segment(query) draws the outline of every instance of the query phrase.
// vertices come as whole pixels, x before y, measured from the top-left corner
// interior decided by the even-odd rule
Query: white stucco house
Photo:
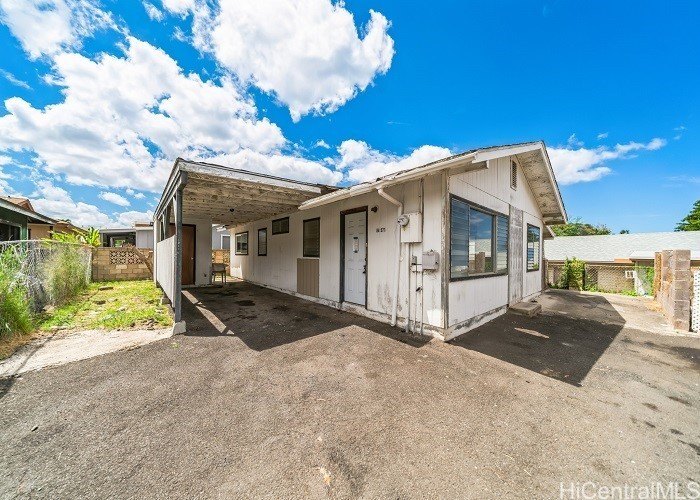
[[[225,224],[231,232],[231,274],[241,279],[445,340],[449,340],[504,313],[509,306],[534,298],[543,291],[542,239],[552,237],[547,225],[566,223],[566,213],[544,143],[532,142],[473,150],[347,188],[318,185],[181,159],[176,161],[154,216],[156,279],[173,303],[176,321],[181,322],[181,287],[210,283],[212,224]]]

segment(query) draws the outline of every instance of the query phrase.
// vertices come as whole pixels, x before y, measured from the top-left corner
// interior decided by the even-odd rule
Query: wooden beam
[[[304,192],[317,196],[321,194],[321,187],[316,185],[289,180],[267,175],[219,166],[183,161],[182,169],[187,171],[194,175],[197,174],[213,176],[217,179],[223,179],[260,186],[271,186],[288,189],[295,191]]]

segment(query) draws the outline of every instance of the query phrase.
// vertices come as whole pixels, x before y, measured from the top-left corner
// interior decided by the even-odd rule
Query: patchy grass
[[[43,314],[38,321],[39,330],[46,331],[56,327],[67,330],[116,329],[163,328],[172,325],[172,320],[166,307],[159,304],[162,294],[150,280],[138,281],[102,282],[90,284],[86,291],[64,305]],[[112,287],[107,290],[99,290],[104,287]]]

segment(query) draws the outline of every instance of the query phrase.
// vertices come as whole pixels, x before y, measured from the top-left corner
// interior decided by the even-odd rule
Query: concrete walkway
[[[60,365],[146,344],[172,336],[172,328],[153,330],[134,330],[126,331],[116,330],[110,331],[94,330],[66,333],[60,332],[37,339],[22,347],[10,357],[0,362],[0,378],[12,376],[50,366]]]

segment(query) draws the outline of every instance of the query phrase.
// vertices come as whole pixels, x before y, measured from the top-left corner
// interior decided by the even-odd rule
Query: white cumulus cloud
[[[603,146],[592,148],[586,148],[577,142],[580,146],[573,145],[570,137],[568,146],[548,147],[548,153],[558,182],[564,185],[598,180],[613,171],[605,164],[609,161],[633,158],[638,151],[654,151],[666,146],[667,140],[660,138],[654,138],[647,143],[631,142],[624,144],[617,144],[613,147]]]
[[[390,23],[381,13],[370,10],[370,18],[366,25],[358,30],[353,15],[345,7],[345,3],[326,0],[274,0],[261,2],[254,0],[220,0],[218,8],[212,10],[206,1],[167,0],[164,5],[170,12],[183,13],[189,9],[193,14],[193,35],[195,45],[201,50],[212,52],[220,64],[236,74],[242,81],[251,82],[264,91],[272,94],[282,103],[287,106],[294,121],[309,113],[321,114],[335,111],[372,83],[376,75],[386,73],[390,67],[394,53],[394,41],[388,34]]]
[[[121,195],[117,193],[111,192],[106,192],[102,191],[104,192],[100,192],[99,197],[101,199],[117,205],[125,207],[130,206],[130,202],[126,198]]]
[[[275,152],[287,143],[280,129],[266,118],[258,119],[255,105],[230,78],[223,78],[220,83],[204,81],[196,74],[185,74],[173,59],[163,51],[135,38],[128,38],[124,57],[103,54],[95,60],[73,53],[61,53],[54,58],[54,83],[62,88],[64,101],[38,109],[21,98],[13,97],[4,102],[7,114],[0,116],[0,153],[26,151],[34,154],[39,165],[51,174],[63,174],[69,183],[112,187],[127,187],[155,191],[161,190],[175,157],[213,154],[250,149],[257,152]]]
[[[83,38],[90,36],[97,30],[116,27],[111,15],[99,8],[99,4],[91,0],[0,0],[0,18],[9,28],[12,33],[19,41],[32,60],[44,55],[54,55],[64,50],[79,47]]]
[[[150,2],[144,1],[143,6],[148,16],[151,20],[158,21],[162,21],[164,17],[164,13],[154,5]]]
[[[127,211],[110,215],[103,212],[96,206],[89,203],[74,200],[68,191],[61,187],[57,186],[47,179],[40,179],[35,182],[36,190],[31,196],[32,204],[37,211],[50,217],[58,219],[68,219],[76,226],[85,228],[93,226],[98,228],[113,227],[131,227],[135,221],[151,221],[154,214],[150,211],[141,212],[137,211]]]
[[[447,148],[429,145],[424,145],[415,149],[409,155],[401,156],[372,149],[366,142],[351,139],[342,142],[338,149],[340,156],[338,163],[338,167],[346,170],[347,180],[354,182],[362,182],[369,181],[388,174],[416,167],[450,156],[452,152]]]

